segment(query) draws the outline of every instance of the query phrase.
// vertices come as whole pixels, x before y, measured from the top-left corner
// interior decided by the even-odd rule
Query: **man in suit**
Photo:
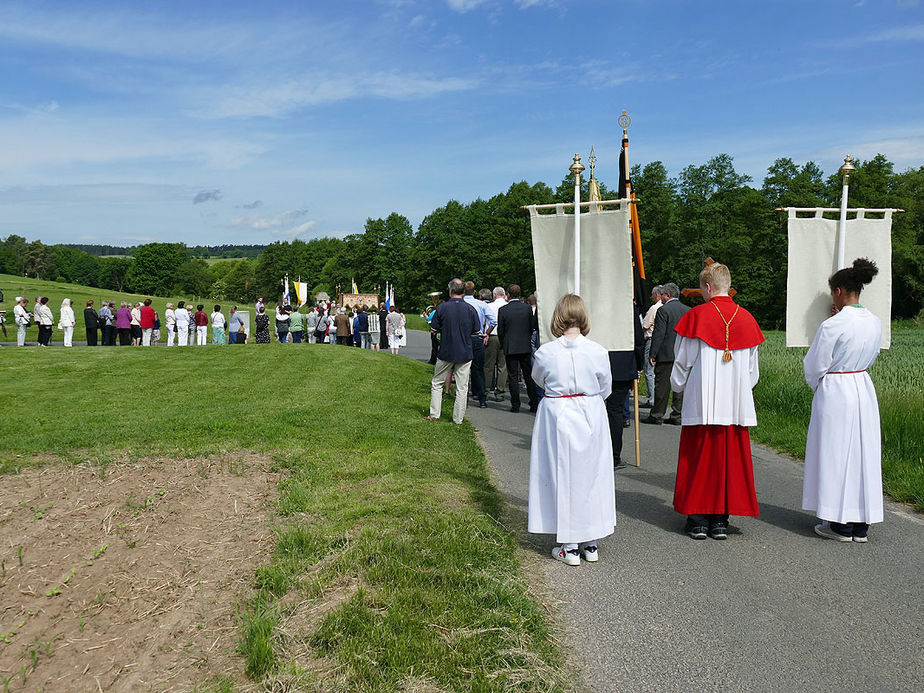
[[[521,290],[519,285],[513,284],[508,289],[509,302],[498,311],[498,320],[497,333],[504,352],[508,375],[507,383],[511,400],[511,412],[517,413],[520,409],[520,394],[519,385],[521,368],[526,384],[530,411],[534,413],[538,409],[539,397],[536,386],[531,377],[532,361],[531,336],[534,329],[538,330],[538,321],[530,306],[521,300]]]
[[[650,346],[650,363],[654,364],[655,388],[655,401],[649,415],[643,422],[654,424],[661,424],[665,415],[671,393],[670,378],[674,360],[675,328],[682,315],[690,309],[679,301],[680,291],[678,286],[672,282],[662,286],[662,305],[656,313]],[[671,424],[680,425],[683,396],[683,392],[674,392],[671,404],[672,410],[667,422]]]

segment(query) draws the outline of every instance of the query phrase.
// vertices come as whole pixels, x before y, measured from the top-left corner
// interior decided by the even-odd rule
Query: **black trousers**
[[[620,462],[623,443],[624,419],[624,410],[627,396],[634,381],[613,381],[611,394],[606,398],[605,403],[609,425],[613,452],[614,464]]]
[[[119,342],[119,346],[126,346],[131,345],[131,328],[118,328]]]
[[[508,373],[507,385],[511,401],[511,407],[512,411],[519,411],[521,402],[519,385],[521,367],[526,385],[529,405],[532,410],[538,406],[539,399],[537,387],[531,376],[532,362],[532,356],[530,352],[524,354],[507,354],[505,357]]]
[[[86,336],[87,346],[97,346],[98,328],[89,328],[89,326],[86,330]]]
[[[42,345],[48,346],[50,342],[53,330],[51,326],[45,325],[39,325],[38,330],[38,343]]]
[[[430,332],[431,344],[431,353],[429,361],[430,365],[435,365],[437,361],[437,356],[439,345],[439,341],[435,332]]]
[[[726,512],[725,514],[697,515],[692,515],[688,516],[688,520],[691,525],[698,526],[710,527],[718,523],[723,523],[727,525],[729,516]]]
[[[113,346],[115,343],[115,337],[114,326],[110,325],[105,325],[102,330],[102,346]]]
[[[472,336],[471,339],[473,354],[470,373],[471,383],[471,391],[474,397],[481,403],[486,403],[486,392],[484,366],[485,348],[483,337],[477,336]]]
[[[649,415],[654,418],[663,418],[666,413],[669,399],[671,395],[670,377],[674,361],[667,362],[659,361],[655,363],[655,397],[654,404]],[[679,420],[681,416],[683,397],[683,392],[673,392],[670,419]]]

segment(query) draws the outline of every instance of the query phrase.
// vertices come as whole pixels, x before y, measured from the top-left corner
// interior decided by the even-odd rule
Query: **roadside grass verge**
[[[523,579],[515,538],[500,522],[503,500],[488,476],[486,462],[469,425],[425,422],[422,417],[429,397],[429,367],[409,360],[361,350],[272,344],[180,349],[0,349],[0,436],[4,441],[0,471],[10,473],[30,464],[86,462],[104,465],[114,459],[169,455],[188,458],[212,453],[232,458],[240,451],[270,452],[284,474],[277,507],[275,548],[254,575],[252,596],[239,606],[241,666],[253,680],[285,690],[350,691],[436,690],[533,691],[568,690],[546,613]]]
[[[869,372],[877,390],[881,416],[884,490],[895,500],[913,504],[916,510],[924,512],[924,391],[924,330],[893,325],[891,350],[882,352]],[[804,381],[802,362],[807,348],[785,348],[785,332],[765,332],[766,341],[760,348],[760,379],[753,392],[759,425],[750,430],[754,440],[800,459],[804,458],[807,429],[811,414],[812,393]]]

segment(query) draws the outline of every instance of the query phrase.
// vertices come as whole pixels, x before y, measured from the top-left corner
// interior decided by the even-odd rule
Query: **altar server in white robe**
[[[611,391],[611,374],[607,351],[600,345],[586,338],[590,325],[584,302],[578,295],[567,294],[559,300],[552,317],[551,332],[557,339],[540,347],[533,357],[532,378],[546,392],[540,402],[533,430],[531,447],[528,513],[528,531],[532,533],[555,534],[557,543],[551,552],[554,558],[569,565],[580,565],[581,556],[590,563],[598,560],[597,540],[613,533],[616,516],[613,461],[609,426],[604,401]]]
[[[867,372],[879,354],[882,329],[880,320],[858,302],[862,287],[870,282],[879,270],[870,260],[856,259],[852,267],[839,270],[829,280],[835,314],[821,325],[804,360],[805,379],[814,392],[811,417],[807,436],[802,508],[814,512],[823,522],[815,526],[816,535],[839,541],[866,543],[869,524],[883,522],[883,497],[881,475],[881,441],[879,408],[874,386]]]

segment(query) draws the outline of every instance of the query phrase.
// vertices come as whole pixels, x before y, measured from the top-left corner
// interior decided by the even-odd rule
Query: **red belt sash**
[[[567,398],[582,397],[587,396],[583,393],[578,393],[574,394],[569,394],[554,396],[556,395],[545,395],[546,398]]]
[[[865,368],[864,370],[849,371],[841,372],[830,372],[826,373],[829,375],[834,374],[855,374],[862,373],[866,372]]]

